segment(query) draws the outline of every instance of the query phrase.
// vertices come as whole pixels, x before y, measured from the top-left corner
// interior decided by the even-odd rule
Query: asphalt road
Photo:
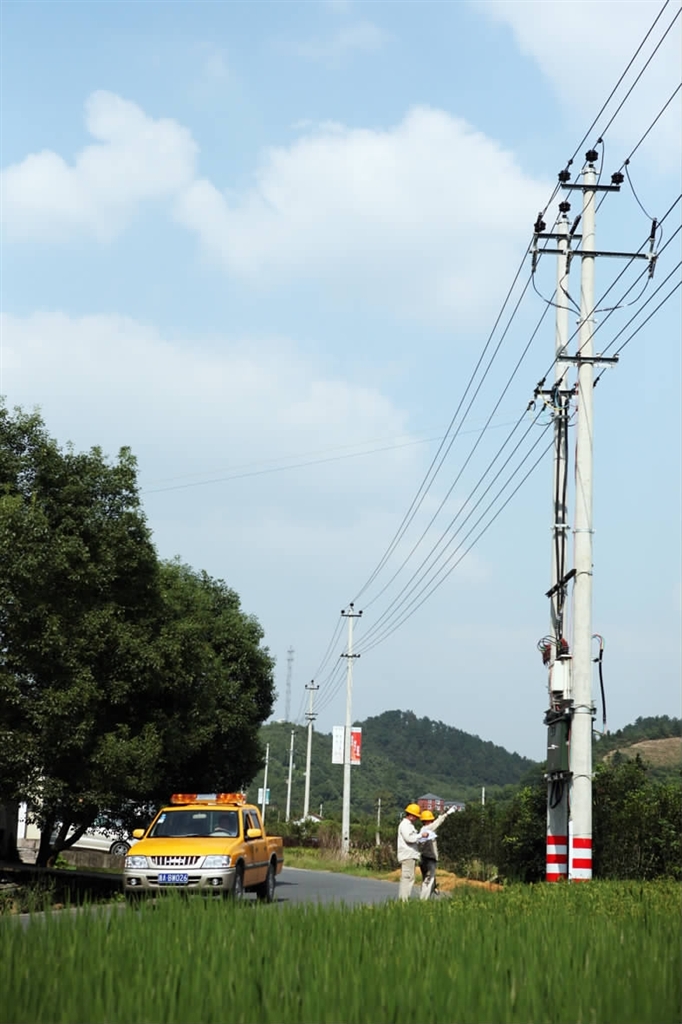
[[[279,904],[294,903],[343,903],[347,905],[375,904],[397,899],[399,887],[396,883],[352,876],[328,871],[298,869],[285,866],[277,878],[276,899]]]

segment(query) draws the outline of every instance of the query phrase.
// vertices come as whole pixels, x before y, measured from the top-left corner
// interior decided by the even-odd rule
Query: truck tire
[[[258,899],[268,903],[273,902],[275,898],[276,876],[275,866],[273,862],[269,863],[265,881],[256,888],[256,892]]]
[[[239,864],[236,869],[235,873],[233,886],[230,895],[235,902],[239,902],[243,900],[244,894],[244,872],[243,865]]]

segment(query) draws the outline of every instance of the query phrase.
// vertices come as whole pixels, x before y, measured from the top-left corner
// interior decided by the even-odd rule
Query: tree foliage
[[[39,862],[50,854],[50,836],[57,821],[62,826],[52,849],[63,846],[70,825],[84,831],[103,808],[122,818],[138,805],[167,799],[171,789],[240,786],[254,774],[263,759],[256,731],[271,710],[273,695],[272,661],[263,647],[260,625],[241,611],[238,596],[222,582],[177,563],[159,563],[139,500],[135,459],[127,447],[111,463],[97,447],[84,454],[60,448],[47,432],[39,415],[0,407],[0,633],[0,800],[28,799],[38,810],[44,827]]]

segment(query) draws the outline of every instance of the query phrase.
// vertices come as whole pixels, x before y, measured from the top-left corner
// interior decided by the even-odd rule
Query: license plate
[[[188,885],[189,877],[187,873],[159,873],[158,878],[158,884],[177,885]]]

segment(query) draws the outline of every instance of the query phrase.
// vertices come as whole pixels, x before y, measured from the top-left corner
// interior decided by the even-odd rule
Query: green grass
[[[360,877],[387,878],[392,874],[391,869],[382,870],[367,866],[361,861],[369,859],[369,853],[352,853],[350,859],[345,859],[340,855],[336,855],[332,852],[300,847],[287,847],[284,852],[284,866],[312,870],[324,870],[355,875]]]
[[[16,920],[0,919],[0,1021],[4,1024],[210,1024],[433,1024],[677,1024],[680,1019],[680,887],[673,883],[592,883],[588,885],[509,887],[500,892],[461,889],[447,902],[398,904],[395,900],[375,907],[267,906],[169,898],[137,908],[88,909],[76,914],[48,914],[23,929]]]

